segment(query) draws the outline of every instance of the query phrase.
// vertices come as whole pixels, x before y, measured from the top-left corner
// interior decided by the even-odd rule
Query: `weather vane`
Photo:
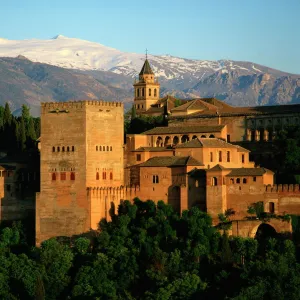
[[[146,47],[146,58],[147,60],[148,49]]]

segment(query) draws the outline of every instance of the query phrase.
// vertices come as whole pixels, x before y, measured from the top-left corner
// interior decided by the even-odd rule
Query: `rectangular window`
[[[227,142],[230,142],[230,136],[231,135],[227,134]]]
[[[230,151],[227,151],[227,162],[230,162]]]
[[[141,161],[141,154],[137,154],[136,156],[136,160],[139,161]]]
[[[66,180],[66,173],[65,172],[61,172],[60,175],[60,180]]]
[[[244,162],[245,164],[245,157],[243,153],[241,159],[243,164]]]
[[[256,177],[253,177],[253,182],[256,182]]]
[[[222,162],[222,151],[219,151],[219,162]]]
[[[155,184],[159,183],[159,176],[157,175],[153,175],[153,184]]]
[[[213,152],[210,152],[210,162],[213,162]]]

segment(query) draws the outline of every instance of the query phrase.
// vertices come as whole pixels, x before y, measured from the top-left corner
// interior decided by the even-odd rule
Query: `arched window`
[[[97,172],[96,175],[96,180],[100,180],[99,179],[100,175],[99,177],[99,172]]]
[[[210,162],[213,162],[213,152],[210,152]]]
[[[199,181],[197,179],[195,182],[195,187],[199,187]]]
[[[137,92],[137,97],[140,97],[140,91],[138,87]]]
[[[154,97],[158,96],[157,95],[157,89],[155,87],[154,92]]]
[[[61,172],[60,175],[60,180],[66,180],[66,173],[65,172]]]
[[[183,135],[181,139],[181,143],[185,143],[189,141],[189,136],[187,135]]]
[[[109,151],[109,146],[107,146],[106,150]]]
[[[230,162],[230,151],[227,151],[227,162]]]
[[[98,151],[98,146],[96,146],[96,151]]]
[[[102,176],[103,174],[103,179],[106,180],[106,172],[103,172]]]
[[[110,146],[110,151],[112,151],[112,146]]]
[[[243,178],[243,184],[246,184],[247,183],[247,179],[245,178]]]
[[[210,138],[214,138],[216,137],[212,134],[208,137]]]
[[[71,151],[70,150],[69,146],[67,146],[67,152]]]
[[[173,144],[176,145],[179,143],[179,139],[176,135],[173,139]]]
[[[191,138],[193,139],[197,139],[197,136],[195,135]]]
[[[105,151],[105,146],[103,146],[103,151]]]
[[[75,150],[75,147],[73,145],[72,147],[72,152],[76,151]]]
[[[222,162],[222,151],[219,151],[219,162]]]
[[[270,213],[274,213],[275,211],[275,203],[273,202],[269,202],[269,211]]]
[[[60,152],[60,147],[57,147],[57,152]]]
[[[201,138],[206,138],[206,135],[201,135]]]
[[[65,147],[63,145],[62,150],[62,152],[65,152]]]
[[[212,186],[216,186],[217,184],[217,178],[216,177],[212,177],[212,183],[211,181]]]
[[[230,184],[234,184],[234,179],[232,178],[230,178]]]
[[[55,152],[55,147],[53,145],[52,150],[52,152]]]
[[[241,183],[240,182],[240,178],[237,178],[236,181],[237,184]]]
[[[102,146],[99,146],[99,151],[102,151]]]
[[[75,173],[73,172],[71,172],[70,176],[70,180],[75,180]]]
[[[114,173],[110,172],[110,180],[113,180],[113,174]]]
[[[55,181],[56,179],[56,173],[52,173],[52,181]]]
[[[145,95],[145,88],[142,88],[142,97],[146,96]]]
[[[149,87],[149,96],[151,96],[151,89]]]

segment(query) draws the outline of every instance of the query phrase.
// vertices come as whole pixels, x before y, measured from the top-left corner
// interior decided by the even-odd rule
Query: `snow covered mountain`
[[[145,58],[145,54],[128,53],[93,42],[74,38],[69,38],[62,35],[58,35],[52,39],[46,40],[31,39],[25,40],[12,40],[0,39],[0,57],[16,57],[21,55],[29,59],[34,62],[39,62],[70,69],[110,71],[114,73],[133,77],[137,75],[141,68]],[[192,81],[202,79],[217,71],[221,71],[225,73],[234,70],[241,72],[242,75],[269,72],[271,69],[252,63],[238,62],[226,60],[213,61],[203,60],[193,60],[175,57],[168,55],[158,56],[148,55],[151,64],[156,75],[167,80],[183,80],[188,75]],[[276,69],[270,72],[276,73]]]
[[[81,98],[90,99],[102,98],[109,100],[121,100],[129,107],[133,99],[133,92],[132,87],[133,79],[140,71],[145,59],[145,54],[128,53],[93,42],[58,35],[54,39],[44,40],[33,39],[23,40],[14,40],[0,39],[0,104],[4,104],[8,100],[15,109],[22,103],[27,103],[37,109],[41,101],[64,101]],[[161,96],[168,94],[181,98],[214,97],[236,106],[272,105],[278,104],[300,103],[300,75],[295,75],[283,72],[250,62],[226,60],[211,61],[205,60],[194,60],[165,55],[147,55],[153,70],[158,78],[161,85]],[[3,58],[9,56],[9,61]],[[60,70],[54,68],[58,66]]]

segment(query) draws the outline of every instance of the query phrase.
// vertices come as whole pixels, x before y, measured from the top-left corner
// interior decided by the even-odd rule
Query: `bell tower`
[[[136,112],[138,114],[145,112],[154,104],[159,100],[160,89],[160,85],[155,78],[155,76],[151,68],[146,54],[146,59],[142,68],[140,72],[138,81],[134,83],[134,90],[135,94],[134,101]]]

